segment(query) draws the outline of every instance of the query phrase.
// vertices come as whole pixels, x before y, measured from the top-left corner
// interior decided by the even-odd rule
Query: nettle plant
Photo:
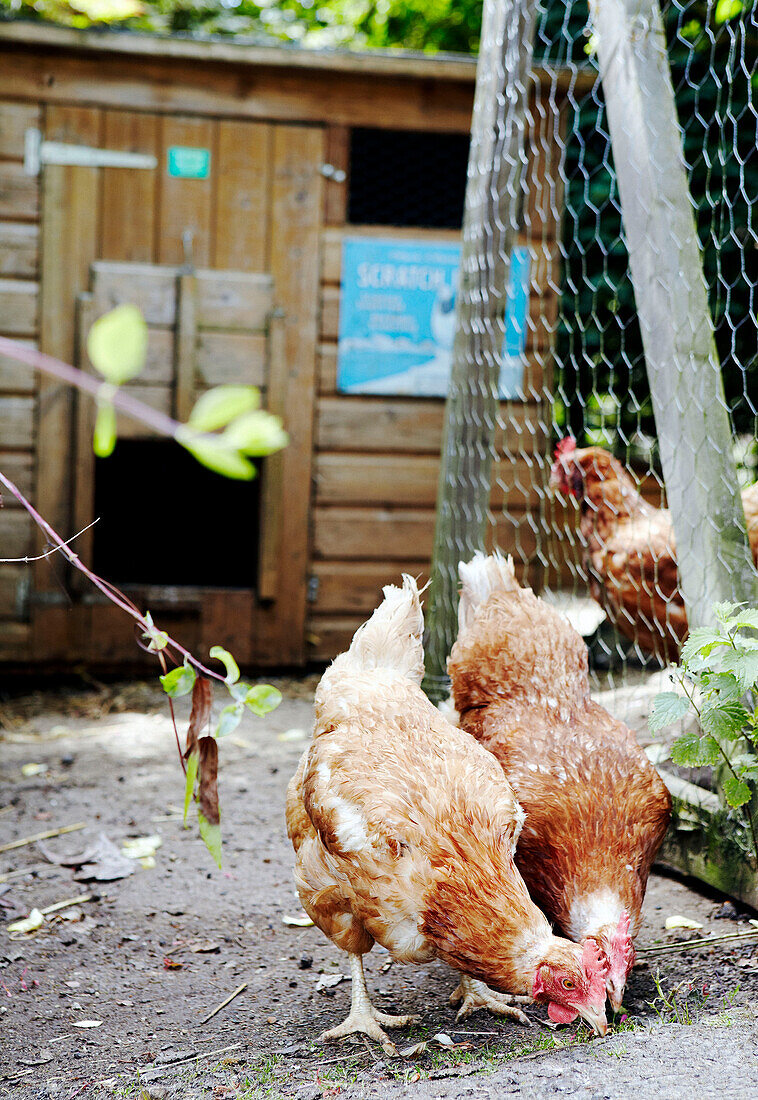
[[[672,676],[680,690],[663,692],[655,697],[648,725],[654,733],[694,713],[699,725],[683,733],[672,745],[671,762],[684,767],[716,767],[725,802],[734,809],[743,808],[752,837],[754,852],[758,855],[754,822],[747,805],[753,797],[758,780],[758,610],[732,603],[719,603],[714,608],[715,626],[692,629],[682,649],[680,664]]]
[[[174,420],[139,401],[121,387],[142,373],[147,353],[148,328],[138,308],[123,304],[97,320],[88,333],[87,348],[90,361],[102,380],[30,348],[0,336],[0,353],[62,380],[94,397],[97,407],[92,448],[98,457],[108,458],[117,443],[117,414],[118,410],[179,443],[201,463],[221,475],[248,481],[257,475],[251,458],[270,455],[287,445],[288,439],[280,418],[260,409],[260,391],[254,386],[218,386],[200,395],[185,424]],[[242,680],[236,659],[222,646],[212,646],[208,656],[222,665],[223,672],[208,666],[155,624],[149,611],[141,611],[128,596],[87,567],[69,545],[77,536],[64,540],[36,510],[16,485],[0,471],[0,483],[27,511],[45,534],[49,547],[39,558],[60,553],[72,566],[84,574],[99,591],[134,620],[140,648],[155,655],[161,667],[160,681],[168,699],[181,765],[185,774],[184,819],[195,802],[200,833],[217,864],[221,866],[221,837],[218,786],[218,740],[235,730],[247,710],[261,717],[274,709],[281,701],[280,691],[269,685],[252,685]],[[192,693],[192,704],[184,750],[181,746],[173,699]],[[213,680],[226,692],[228,699],[215,724],[212,720]],[[24,558],[25,563],[40,559]]]

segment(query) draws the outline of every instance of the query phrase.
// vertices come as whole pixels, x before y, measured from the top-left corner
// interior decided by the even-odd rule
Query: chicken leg
[[[320,1042],[342,1037],[361,1032],[379,1043],[388,1055],[397,1056],[397,1049],[386,1034],[383,1028],[403,1027],[417,1021],[420,1017],[411,1015],[394,1016],[383,1013],[375,1008],[371,1003],[366,984],[361,955],[348,953],[352,982],[350,1013],[343,1023],[322,1033],[319,1037]]]
[[[531,1020],[516,1005],[531,1003],[531,997],[497,993],[492,990],[483,982],[463,974],[459,984],[450,997],[450,1005],[462,1004],[456,1018],[458,1020],[471,1014],[481,1008],[485,1008],[494,1014],[511,1018],[520,1023],[531,1026]]]

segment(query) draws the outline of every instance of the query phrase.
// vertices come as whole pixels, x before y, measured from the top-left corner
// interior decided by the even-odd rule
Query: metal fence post
[[[457,566],[445,561],[444,549],[453,541],[468,557],[483,546],[487,521],[500,369],[504,336],[505,297],[511,252],[520,217],[521,179],[527,113],[528,77],[531,70],[536,16],[536,0],[485,0],[472,125],[464,217],[462,253],[456,307],[457,322],[450,387],[446,407],[427,626],[425,691],[435,700],[446,694],[446,658],[456,634],[457,608]]]

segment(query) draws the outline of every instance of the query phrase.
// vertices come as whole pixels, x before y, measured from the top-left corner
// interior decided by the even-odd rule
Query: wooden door
[[[91,264],[107,260],[177,265],[189,258],[197,266],[268,274],[273,279],[273,311],[280,324],[271,329],[265,383],[267,406],[283,415],[292,442],[283,454],[267,461],[262,489],[264,534],[260,555],[260,581],[239,595],[231,615],[227,593],[208,585],[197,601],[191,642],[229,644],[243,661],[261,664],[302,664],[305,659],[305,619],[318,293],[318,252],[322,203],[323,130],[319,128],[54,106],[45,109],[44,133],[50,140],[155,155],[154,171],[117,167],[44,166],[42,178],[40,344],[42,349],[71,363],[77,357],[75,316],[77,299],[88,292]],[[39,388],[36,502],[61,533],[72,534],[83,511],[75,499],[76,472],[72,447],[75,401],[65,387],[42,381]],[[36,570],[32,598],[32,651],[36,660],[102,659],[106,621],[93,633],[92,603],[75,599],[45,561]],[[168,174],[169,155],[176,149],[207,150],[209,171],[194,178]],[[214,359],[217,379],[236,379],[236,353]],[[126,641],[111,648],[114,662],[126,656]],[[128,623],[121,631],[133,647]]]

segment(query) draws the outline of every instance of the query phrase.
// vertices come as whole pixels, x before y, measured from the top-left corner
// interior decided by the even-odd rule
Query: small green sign
[[[209,149],[201,148],[173,146],[168,148],[168,175],[171,177],[187,179],[205,179],[209,178],[211,153]]]

